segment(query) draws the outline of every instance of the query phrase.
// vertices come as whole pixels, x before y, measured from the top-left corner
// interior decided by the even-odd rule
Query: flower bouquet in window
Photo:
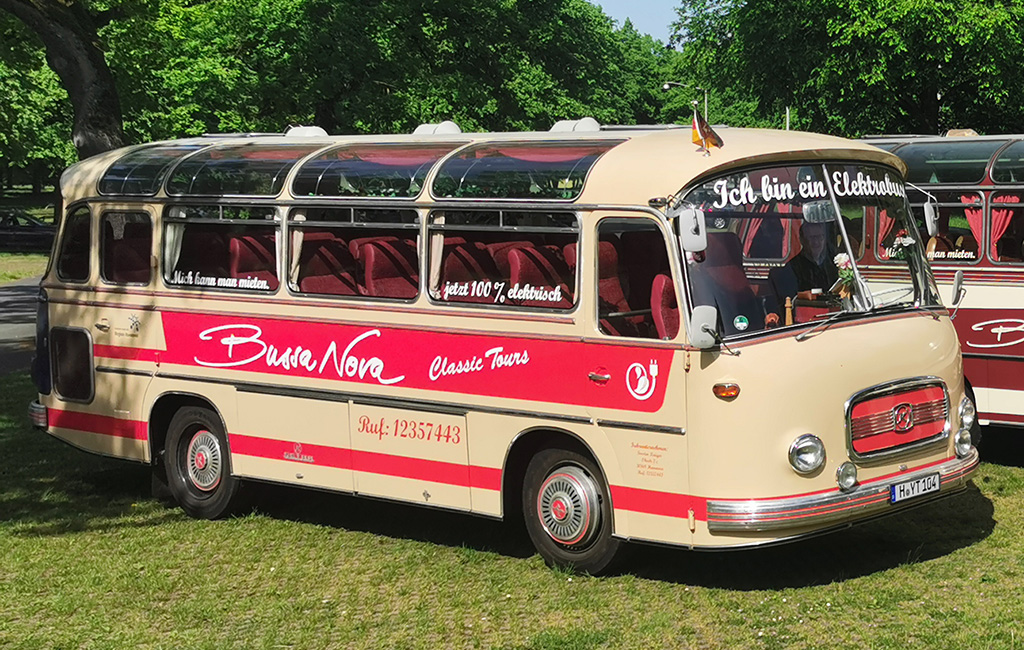
[[[906,229],[901,229],[897,232],[892,244],[887,251],[889,260],[906,260],[906,249],[913,245],[915,241],[908,233]]]
[[[855,287],[855,279],[852,261],[847,253],[840,253],[835,256],[833,260],[838,272],[838,278],[830,290],[832,293],[837,294],[844,299],[848,299],[852,298]]]

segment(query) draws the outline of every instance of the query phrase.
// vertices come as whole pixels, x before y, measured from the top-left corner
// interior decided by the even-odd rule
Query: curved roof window
[[[581,194],[587,174],[601,155],[625,140],[581,141],[566,142],[495,142],[468,147],[443,163],[432,185],[433,194],[439,198],[543,199],[574,200]]]
[[[439,159],[464,143],[436,143],[432,144],[366,144],[344,145],[327,151],[303,164],[297,173],[292,186],[294,196],[332,196],[413,198],[419,195],[426,175]]]
[[[994,153],[1008,141],[1002,140],[967,140],[959,141],[951,140],[941,142],[909,143],[894,152],[908,164],[908,181],[915,184],[944,183],[978,183],[982,181],[989,161]]]
[[[134,150],[118,159],[107,169],[99,183],[99,193],[104,194],[138,195],[146,196],[155,194],[171,166],[180,159],[204,146],[199,144],[175,144],[150,146]]]
[[[323,143],[302,145],[294,144],[245,144],[210,147],[185,159],[174,168],[167,183],[167,193],[173,195],[213,196],[218,195],[275,196],[282,190],[286,176],[298,160],[323,147]]]
[[[1000,153],[993,166],[991,174],[994,182],[999,183],[1019,183],[1024,182],[1024,141],[1016,141]]]

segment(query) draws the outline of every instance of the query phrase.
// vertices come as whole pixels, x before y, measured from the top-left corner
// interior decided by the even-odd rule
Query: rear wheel
[[[611,506],[608,490],[595,463],[580,454],[565,449],[545,449],[535,455],[527,467],[523,490],[523,511],[527,530],[535,547],[549,565],[567,567],[594,575],[609,571],[622,542],[612,536],[612,521]]]
[[[205,519],[216,519],[232,514],[239,502],[238,495],[241,483],[230,474],[230,461],[227,440],[218,416],[210,409],[199,407],[186,407],[179,410],[171,420],[168,432],[165,458],[168,486],[175,499],[185,512],[193,517]]]

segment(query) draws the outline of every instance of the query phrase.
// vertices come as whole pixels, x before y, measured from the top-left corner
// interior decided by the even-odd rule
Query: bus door
[[[681,345],[672,345],[680,336],[677,290],[669,260],[666,233],[656,219],[612,216],[599,221],[597,243],[587,247],[587,263],[594,275],[587,274],[597,291],[585,292],[584,308],[596,313],[596,328],[590,326],[585,350],[589,377],[591,414],[610,445],[618,466],[605,468],[616,519],[616,531],[636,539],[671,539],[682,544],[690,542],[687,460],[687,442],[684,429],[684,352]],[[628,530],[620,523],[623,515],[628,516]]]

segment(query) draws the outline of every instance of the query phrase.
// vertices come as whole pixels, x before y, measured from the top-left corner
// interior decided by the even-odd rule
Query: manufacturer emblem
[[[303,454],[303,446],[299,443],[294,443],[293,450],[294,448],[294,453],[290,452],[285,452],[282,457],[286,460],[308,463],[315,463],[314,457],[308,454]]]
[[[894,407],[892,412],[893,414],[894,428],[896,432],[901,433],[911,430],[914,426],[914,410],[912,405],[908,403],[903,403]]]

